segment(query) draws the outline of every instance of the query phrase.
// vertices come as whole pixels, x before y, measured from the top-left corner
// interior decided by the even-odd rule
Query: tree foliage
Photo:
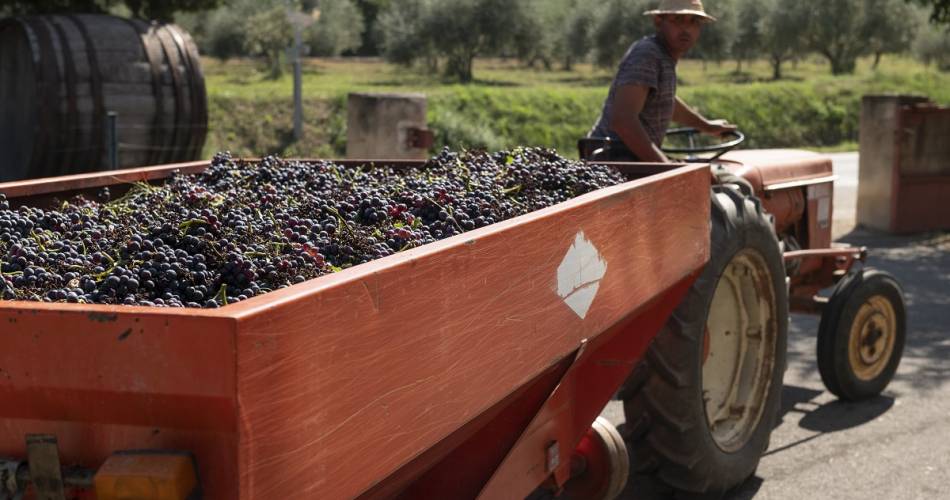
[[[717,22],[705,25],[701,34],[699,43],[694,48],[689,55],[706,61],[721,62],[730,56],[738,30],[737,0],[720,0],[714,4],[711,4],[709,9],[711,14],[717,18]]]
[[[363,13],[352,0],[320,0],[318,7],[320,15],[318,21],[307,30],[307,39],[310,46],[310,54],[317,56],[338,56],[345,52],[356,52],[363,44],[365,27]]]
[[[918,57],[926,63],[935,65],[941,70],[946,71],[950,71],[950,31],[940,27],[934,27],[928,26],[922,30],[919,37],[915,41],[914,46],[914,50]]]
[[[527,0],[394,0],[390,11],[380,18],[386,56],[392,61],[410,65],[421,58],[434,57],[441,59],[446,75],[469,83],[474,78],[473,67],[475,57],[499,54],[504,49],[513,47],[520,29],[526,24],[531,22]]]
[[[279,77],[282,73],[282,56],[288,48],[293,40],[293,29],[288,18],[286,8],[276,5],[249,17],[244,27],[245,38],[244,47],[250,55],[262,58],[272,78]]]
[[[888,53],[898,53],[903,52],[911,48],[914,38],[917,21],[914,11],[910,6],[901,0],[866,0],[866,16],[858,36],[867,42],[867,52],[875,57],[874,68],[878,66],[882,55]]]
[[[782,78],[782,65],[788,61],[804,55],[806,46],[800,34],[807,29],[808,14],[802,4],[797,2],[785,2],[781,0],[767,0],[764,5],[766,12],[760,22],[762,49],[768,59],[773,71],[773,79],[777,80]]]
[[[428,0],[392,0],[389,8],[380,15],[377,21],[376,28],[379,34],[380,48],[386,59],[397,64],[410,65],[420,59],[430,59],[434,54],[434,48],[431,41],[423,38],[424,26],[430,5]]]
[[[932,8],[930,19],[934,24],[950,24],[950,0],[905,0],[909,2],[912,1],[925,6]]]
[[[106,13],[117,5],[122,4],[128,8],[133,17],[152,20],[172,21],[177,12],[193,12],[206,10],[214,8],[221,4],[221,0],[47,0],[0,0],[0,12],[17,15],[65,13]]]
[[[370,56],[379,55],[381,52],[379,32],[376,28],[379,19],[383,12],[389,9],[392,0],[354,0],[356,7],[360,10],[363,21],[363,31],[361,35],[361,43],[356,53],[362,56]]]
[[[563,21],[564,33],[556,46],[556,50],[560,54],[564,69],[570,71],[574,63],[585,59],[593,48],[591,37],[595,21],[592,11],[584,9],[572,9]]]
[[[866,15],[866,0],[801,0],[808,12],[808,23],[809,29],[805,32],[808,48],[826,58],[830,63],[832,73],[836,75],[854,72],[857,60],[867,49],[866,42],[857,36],[863,27]]]
[[[732,52],[738,63],[737,71],[741,70],[741,63],[745,60],[753,59],[761,53],[764,37],[761,30],[760,20],[765,16],[766,12],[761,0],[740,0],[739,7],[736,37],[733,43]]]
[[[650,0],[608,0],[598,12],[598,20],[593,28],[592,39],[594,54],[594,62],[600,67],[612,67],[617,65],[630,45],[641,38],[654,32],[651,19],[643,15],[655,3]]]

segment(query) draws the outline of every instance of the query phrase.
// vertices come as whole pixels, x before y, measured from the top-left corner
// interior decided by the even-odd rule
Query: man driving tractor
[[[715,18],[707,14],[700,0],[662,0],[658,8],[644,13],[654,18],[656,34],[637,41],[629,48],[622,61],[604,104],[602,114],[588,136],[588,140],[608,139],[612,144],[607,157],[599,159],[666,163],[670,161],[660,148],[671,120],[709,135],[719,135],[733,131],[737,128],[723,120],[707,120],[676,96],[676,63],[697,43],[703,24],[714,22]]]

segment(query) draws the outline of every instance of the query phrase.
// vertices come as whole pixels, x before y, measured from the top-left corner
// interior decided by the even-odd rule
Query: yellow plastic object
[[[97,500],[186,500],[197,487],[197,478],[192,457],[185,454],[158,454],[117,454],[110,456],[97,472],[94,479]]]

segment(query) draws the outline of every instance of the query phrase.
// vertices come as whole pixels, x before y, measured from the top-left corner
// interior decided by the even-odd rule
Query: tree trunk
[[[781,68],[782,64],[782,58],[772,58],[771,62],[773,70],[773,80],[781,80],[782,76]]]
[[[563,64],[563,70],[569,72],[573,71],[573,61],[572,57],[569,56],[564,59]]]
[[[832,71],[832,75],[837,75],[850,74],[854,73],[856,65],[856,60],[843,57],[841,58],[837,58],[831,59]]]
[[[450,77],[457,77],[461,83],[470,83],[473,79],[473,67],[474,55],[464,54],[457,54],[450,57],[446,63],[446,75]]]
[[[473,80],[473,72],[474,56],[468,56],[466,61],[465,61],[463,73],[460,76],[462,83],[471,83]]]
[[[877,70],[882,57],[882,52],[878,51],[876,52],[875,53],[875,58],[872,67],[873,70]]]

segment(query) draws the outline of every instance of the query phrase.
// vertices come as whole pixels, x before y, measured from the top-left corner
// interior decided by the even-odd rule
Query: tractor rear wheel
[[[627,422],[623,430],[631,450],[634,471],[650,475],[680,494],[720,495],[737,486],[754,473],[778,418],[784,369],[788,318],[787,292],[782,255],[768,215],[764,213],[758,199],[730,186],[713,186],[711,222],[711,254],[709,263],[648,350],[647,356],[621,390]]]

